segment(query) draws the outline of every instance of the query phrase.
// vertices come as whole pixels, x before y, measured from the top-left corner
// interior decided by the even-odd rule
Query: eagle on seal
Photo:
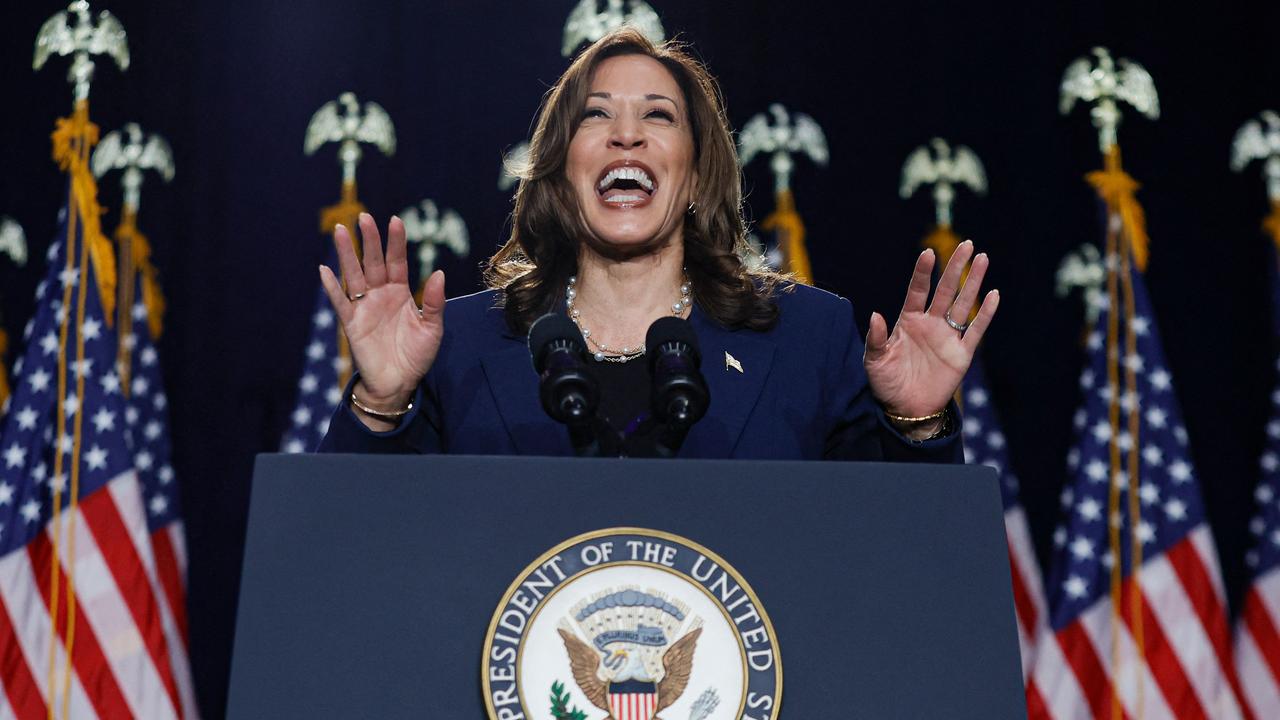
[[[602,657],[595,649],[564,628],[557,629],[565,645],[575,681],[588,700],[597,707],[609,713],[605,720],[625,720],[616,716],[610,700],[611,686],[617,684],[600,678]],[[694,653],[702,628],[697,627],[672,644],[662,656],[663,674],[661,681],[656,683],[656,697],[651,715],[640,720],[659,720],[657,713],[673,705],[686,690],[692,669]],[[632,679],[644,682],[653,680],[639,676]]]

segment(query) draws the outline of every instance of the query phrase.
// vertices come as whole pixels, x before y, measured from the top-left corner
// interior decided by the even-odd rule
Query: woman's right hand
[[[363,247],[363,265],[356,255],[349,230],[341,224],[335,228],[334,238],[346,290],[327,266],[320,266],[321,281],[346,335],[354,364],[361,377],[355,391],[361,403],[375,410],[393,413],[405,408],[435,360],[443,336],[444,274],[437,269],[425,284],[422,309],[415,304],[408,276],[405,227],[397,216],[390,219],[385,259],[376,223],[368,213],[362,213],[359,218]]]

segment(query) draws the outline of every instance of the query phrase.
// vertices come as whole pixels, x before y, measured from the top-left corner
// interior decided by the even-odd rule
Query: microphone
[[[663,427],[657,442],[659,455],[673,457],[679,449],[689,429],[705,415],[710,399],[706,383],[699,369],[701,359],[696,335],[688,321],[669,315],[656,321],[650,327],[646,336],[647,360],[652,379],[651,392],[651,411],[653,416]]]
[[[599,456],[601,448],[595,425],[600,397],[598,382],[587,370],[585,359],[585,342],[578,328],[566,316],[550,313],[536,320],[529,330],[528,343],[535,371],[540,375],[539,394],[542,407],[551,418],[566,425],[569,429],[571,445],[579,456]]]

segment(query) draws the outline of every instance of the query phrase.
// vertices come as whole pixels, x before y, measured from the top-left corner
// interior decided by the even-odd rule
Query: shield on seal
[[[616,720],[653,720],[657,705],[657,683],[631,680],[622,682],[610,683],[608,687],[608,698],[612,717]]]

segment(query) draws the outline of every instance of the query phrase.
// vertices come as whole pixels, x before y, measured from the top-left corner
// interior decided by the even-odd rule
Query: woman
[[[769,273],[747,271],[739,257],[745,241],[739,167],[715,82],[699,64],[671,43],[656,47],[635,31],[623,27],[581,53],[546,98],[531,142],[530,167],[517,192],[510,240],[488,261],[486,292],[444,302],[444,275],[438,270],[426,282],[421,309],[415,305],[408,282],[404,226],[392,217],[385,257],[373,218],[360,217],[365,257],[358,262],[346,227],[334,231],[346,291],[328,267],[320,267],[323,284],[345,330],[357,371],[320,449],[343,452],[447,452],[477,454],[572,454],[566,430],[542,413],[525,339],[530,323],[548,311],[567,312],[582,330],[597,361],[606,417],[635,454],[647,454],[647,372],[639,361],[647,328],[655,319],[672,314],[689,319],[698,336],[712,401],[706,416],[690,431],[679,454],[684,457],[817,458],[957,461],[961,452],[952,398],[996,309],[999,293],[991,291],[966,329],[988,261],[978,254],[962,289],[959,278],[974,249],[967,241],[953,255],[926,310],[935,255],[926,250],[917,261],[900,317],[890,334],[883,316],[873,312],[864,352],[848,301]]]

